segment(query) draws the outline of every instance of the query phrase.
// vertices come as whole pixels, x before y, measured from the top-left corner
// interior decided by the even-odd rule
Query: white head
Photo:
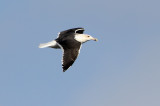
[[[75,36],[75,40],[79,41],[79,42],[83,43],[87,41],[92,40],[97,41],[97,39],[92,37],[92,36],[85,34],[76,34]]]

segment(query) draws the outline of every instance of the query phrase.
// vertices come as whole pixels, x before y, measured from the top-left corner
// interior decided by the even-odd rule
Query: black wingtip
[[[67,66],[62,65],[63,72],[67,71],[67,70],[71,67],[67,65]],[[71,63],[71,65],[72,65],[72,64]]]
[[[65,68],[63,65],[62,69],[63,67],[63,72],[67,71],[68,68]]]

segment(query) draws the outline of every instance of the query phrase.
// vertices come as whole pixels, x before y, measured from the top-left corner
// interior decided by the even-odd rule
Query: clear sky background
[[[77,0],[1,0],[0,3],[0,106],[160,106],[160,9],[160,0]],[[57,37],[57,32],[75,27],[83,27],[86,29],[85,33],[91,35],[99,40],[98,42],[91,41],[83,44],[80,55],[72,67],[63,74],[61,66],[62,51],[48,48],[43,49],[39,49],[38,45],[52,40]]]

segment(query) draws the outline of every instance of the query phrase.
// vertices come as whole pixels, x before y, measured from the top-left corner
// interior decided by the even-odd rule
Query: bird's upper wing
[[[60,39],[64,37],[72,35],[76,33],[83,34],[84,30],[84,28],[73,28],[71,29],[70,29],[63,31],[58,34],[58,38],[60,38]]]

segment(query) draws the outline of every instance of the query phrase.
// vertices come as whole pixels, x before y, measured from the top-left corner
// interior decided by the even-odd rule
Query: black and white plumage
[[[92,40],[97,41],[97,39],[92,37],[92,36],[85,34],[83,34],[84,30],[84,28],[74,28],[70,29],[63,31],[59,33],[57,39],[54,40],[50,42],[42,44],[39,45],[39,48],[43,48],[47,47],[59,49],[61,48],[63,51],[62,65],[63,71],[64,72],[72,65],[77,58],[80,51],[80,50],[82,43],[86,42],[87,41]]]

